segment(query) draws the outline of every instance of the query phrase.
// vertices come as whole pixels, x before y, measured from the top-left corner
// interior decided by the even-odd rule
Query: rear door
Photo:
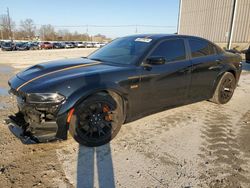
[[[171,39],[165,40],[159,43],[156,47],[149,55],[149,57],[165,57],[166,63],[162,65],[151,65],[150,69],[144,69],[142,73],[141,82],[141,88],[143,92],[142,98],[142,102],[143,106],[148,108],[152,110],[156,108],[172,106],[185,102],[191,77],[190,74],[191,67],[191,63],[187,56],[186,52],[186,48],[184,39],[180,38],[176,39]]]
[[[202,39],[198,39],[194,38],[196,39],[189,39],[189,46],[192,65],[192,71],[191,75],[192,75],[189,95],[189,99],[195,101],[197,101],[207,99],[211,97],[211,93],[215,79],[217,78],[218,73],[221,68],[222,59],[221,59],[219,54],[217,54],[216,48],[213,44],[208,41]]]

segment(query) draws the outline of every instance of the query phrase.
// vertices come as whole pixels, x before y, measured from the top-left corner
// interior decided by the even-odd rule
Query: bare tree
[[[49,25],[42,25],[39,30],[40,38],[45,41],[57,40],[57,36],[54,28],[52,25],[48,24]]]
[[[15,24],[13,20],[6,15],[4,14],[5,15],[0,15],[0,39],[22,39],[20,40],[29,39],[34,39],[37,30],[34,21],[31,19],[27,19],[23,21],[20,22],[20,27],[17,29],[15,29]],[[58,30],[56,33],[54,26],[53,26],[49,24],[47,25],[42,25],[38,31],[41,40],[48,41],[56,41],[54,40],[63,41],[89,41],[93,39],[93,40],[101,42],[104,41],[109,40],[106,36],[99,34],[92,37],[91,37],[87,34],[78,33],[77,31],[73,32],[70,31],[66,29]]]
[[[2,14],[4,15],[0,15],[0,32],[1,36],[0,37],[3,39],[11,39],[12,37],[12,30],[14,30],[15,24],[15,23],[12,19],[7,16],[8,15]]]
[[[90,40],[90,37],[86,34],[81,34],[76,31],[73,33],[72,34],[69,30],[65,29],[60,29],[62,30],[58,30],[57,35],[58,35],[58,39],[65,41],[85,41]]]
[[[20,22],[20,31],[19,31],[20,33],[23,37],[24,39],[28,38],[26,39],[33,39],[35,37],[36,27],[33,20],[31,19],[27,19],[25,20]]]
[[[58,35],[61,39],[62,40],[67,41],[71,40],[72,35],[69,30],[65,29],[61,29],[60,31],[59,29],[57,33]]]

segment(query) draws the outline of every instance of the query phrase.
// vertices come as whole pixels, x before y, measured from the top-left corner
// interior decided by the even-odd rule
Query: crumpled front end
[[[28,68],[20,72],[9,80],[10,92],[17,97],[19,112],[15,115],[10,117],[10,121],[16,126],[13,127],[21,127],[24,135],[32,135],[35,141],[43,142],[55,139],[66,139],[68,129],[67,116],[71,106],[64,106],[68,101],[68,97],[72,95],[73,92],[77,90],[85,84],[91,84],[90,79],[82,79],[87,75],[85,74],[95,73],[99,70],[110,70],[113,66],[106,65],[102,65],[102,63],[84,58],[71,59],[73,60],[57,61],[38,64]],[[96,69],[98,65],[100,69]],[[63,108],[63,111],[58,111]]]
[[[58,116],[58,112],[63,101],[64,100],[58,101],[52,101],[57,100],[54,96],[58,94],[48,94],[44,95],[23,93],[22,91],[18,91],[11,87],[11,81],[9,84],[11,88],[9,93],[16,97],[18,106],[19,112],[13,115],[9,116],[9,120],[7,122],[11,131],[19,138],[25,143],[33,143],[46,142],[54,140],[63,139],[67,139],[67,130],[66,115]]]

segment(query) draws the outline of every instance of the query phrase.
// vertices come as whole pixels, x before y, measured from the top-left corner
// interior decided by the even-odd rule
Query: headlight
[[[57,93],[30,93],[28,94],[27,94],[26,98],[26,102],[28,103],[32,103],[49,104],[58,104],[64,101],[65,99],[65,97],[64,96]]]

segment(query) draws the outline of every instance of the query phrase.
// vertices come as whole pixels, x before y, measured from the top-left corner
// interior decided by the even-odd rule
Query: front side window
[[[168,40],[163,42],[159,44],[156,48],[151,54],[150,56],[153,57],[163,57],[165,58],[167,62],[179,61],[187,59],[186,58],[186,54],[185,47],[183,39],[174,39],[172,40]]]
[[[201,57],[206,56],[212,55],[216,53],[215,49],[214,48],[208,41],[202,40],[195,40],[197,39],[193,40],[194,39],[190,40],[189,41],[190,48],[191,50],[191,54],[193,58]]]
[[[105,62],[108,62],[118,64],[134,64],[142,57],[144,53],[151,45],[153,41],[149,38],[140,38],[132,36],[133,37],[125,37],[117,39],[101,48],[93,53],[89,56],[88,57],[89,59],[98,60]]]

